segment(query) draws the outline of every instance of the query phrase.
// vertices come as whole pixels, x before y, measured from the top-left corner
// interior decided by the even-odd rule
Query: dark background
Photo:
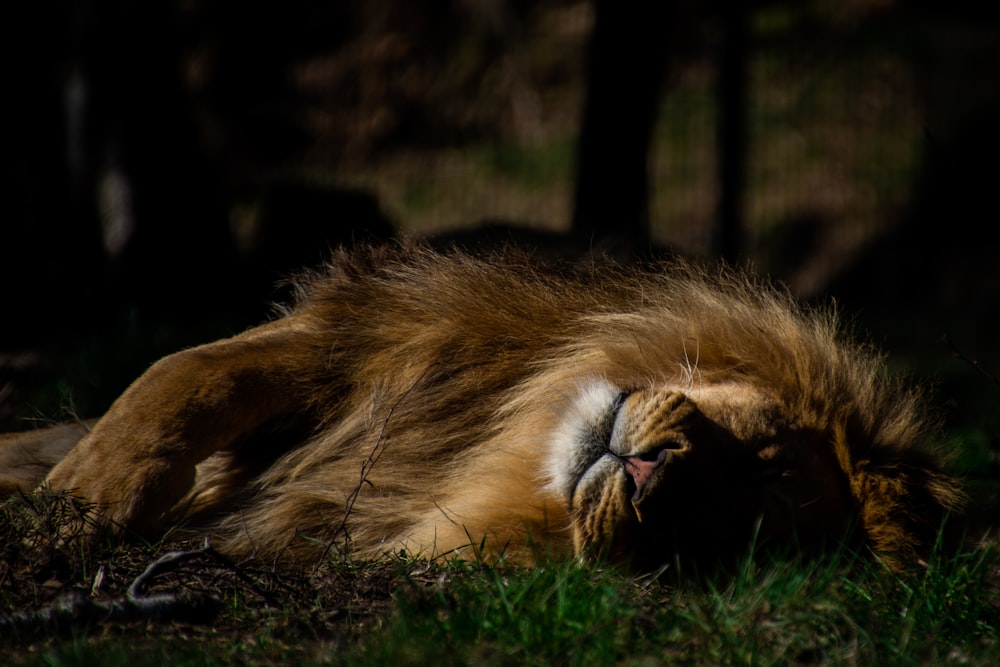
[[[173,350],[239,331],[268,316],[268,301],[282,298],[281,277],[320,260],[333,245],[405,234],[483,245],[509,238],[564,257],[594,252],[622,261],[671,252],[748,264],[782,282],[803,299],[825,303],[834,297],[848,320],[887,353],[890,365],[932,385],[949,429],[978,453],[980,470],[998,455],[1000,284],[996,241],[1000,100],[1000,24],[997,11],[970,1],[661,2],[473,0],[386,0],[371,3],[299,0],[273,4],[189,0],[153,3],[97,0],[14,8],[8,30],[26,35],[6,78],[6,214],[0,233],[0,427],[29,427],[33,419],[96,414],[153,360]]]

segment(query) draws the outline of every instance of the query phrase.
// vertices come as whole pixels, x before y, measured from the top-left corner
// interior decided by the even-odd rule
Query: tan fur
[[[89,430],[90,425],[86,423],[67,423],[23,433],[0,434],[0,498],[4,498],[33,487],[66,455]]]
[[[601,268],[574,277],[545,272],[515,254],[486,260],[406,246],[338,253],[326,271],[302,283],[298,303],[282,318],[236,337],[165,357],[136,381],[46,479],[48,484],[99,504],[104,527],[154,533],[181,521],[197,521],[230,553],[307,561],[335,548],[370,558],[394,549],[426,555],[479,552],[527,561],[538,553],[602,552],[650,568],[681,554],[701,558],[744,547],[759,524],[760,538],[797,538],[803,545],[838,539],[856,521],[873,550],[895,562],[918,557],[946,512],[957,507],[962,495],[923,449],[928,430],[916,395],[886,378],[878,358],[843,339],[831,313],[802,311],[785,295],[731,272],[709,274],[679,263],[643,271]]]

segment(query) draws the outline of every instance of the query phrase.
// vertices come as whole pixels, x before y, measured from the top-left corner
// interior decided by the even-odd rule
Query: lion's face
[[[833,447],[821,434],[797,428],[782,416],[779,408],[764,392],[731,383],[689,389],[671,386],[624,390],[602,380],[580,391],[557,435],[549,463],[552,488],[569,503],[577,553],[600,553],[642,568],[656,567],[677,557],[695,559],[735,553],[746,549],[755,535],[760,543],[788,537],[806,547],[843,536],[853,514],[846,476],[839,466]]]

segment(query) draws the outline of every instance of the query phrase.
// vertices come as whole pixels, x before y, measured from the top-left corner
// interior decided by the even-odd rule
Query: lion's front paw
[[[137,456],[132,451],[118,451],[111,457],[109,449],[92,440],[84,440],[51,471],[43,484],[50,490],[68,493],[83,502],[89,511],[84,532],[120,534],[131,531],[143,534],[152,534],[161,528],[162,517],[193,484],[194,469],[191,465],[189,473],[161,457]]]

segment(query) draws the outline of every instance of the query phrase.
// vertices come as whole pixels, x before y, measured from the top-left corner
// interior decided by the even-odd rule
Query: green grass
[[[506,570],[457,565],[446,569],[432,588],[423,589],[409,585],[397,599],[398,610],[384,633],[365,642],[356,654],[338,657],[332,662],[345,665],[434,664],[442,661],[454,664],[544,665],[559,664],[610,664],[626,653],[631,621],[638,609],[630,598],[641,591],[616,577],[566,563],[530,570]]]
[[[986,583],[999,562],[994,554],[966,552],[946,558],[936,555],[926,570],[903,575],[893,574],[877,564],[855,562],[847,554],[815,562],[792,557],[762,564],[747,558],[735,574],[719,574],[696,583],[667,584],[632,580],[622,575],[566,563],[529,571],[466,567],[446,569],[432,588],[408,590],[397,598],[396,614],[385,629],[365,642],[357,652],[329,657],[332,665],[424,664],[563,665],[661,664],[665,662],[710,665],[850,664],[939,664],[953,658],[972,665],[994,665],[1000,655],[1000,628],[996,585]]]
[[[12,647],[13,664],[54,666],[115,665],[133,667],[294,663],[305,665],[694,665],[1000,665],[1000,557],[992,551],[979,549],[947,554],[938,549],[925,567],[908,573],[892,573],[879,564],[844,553],[813,560],[797,556],[744,559],[734,570],[697,577],[668,568],[658,577],[634,578],[620,572],[567,561],[531,569],[465,563],[429,564],[417,562],[330,564],[331,571],[355,577],[353,612],[342,588],[329,596],[317,582],[315,592],[286,598],[266,609],[240,586],[220,589],[225,599],[223,615],[213,626],[106,626],[76,629],[75,634],[43,636]],[[385,606],[367,606],[366,581],[390,573],[392,595]]]

